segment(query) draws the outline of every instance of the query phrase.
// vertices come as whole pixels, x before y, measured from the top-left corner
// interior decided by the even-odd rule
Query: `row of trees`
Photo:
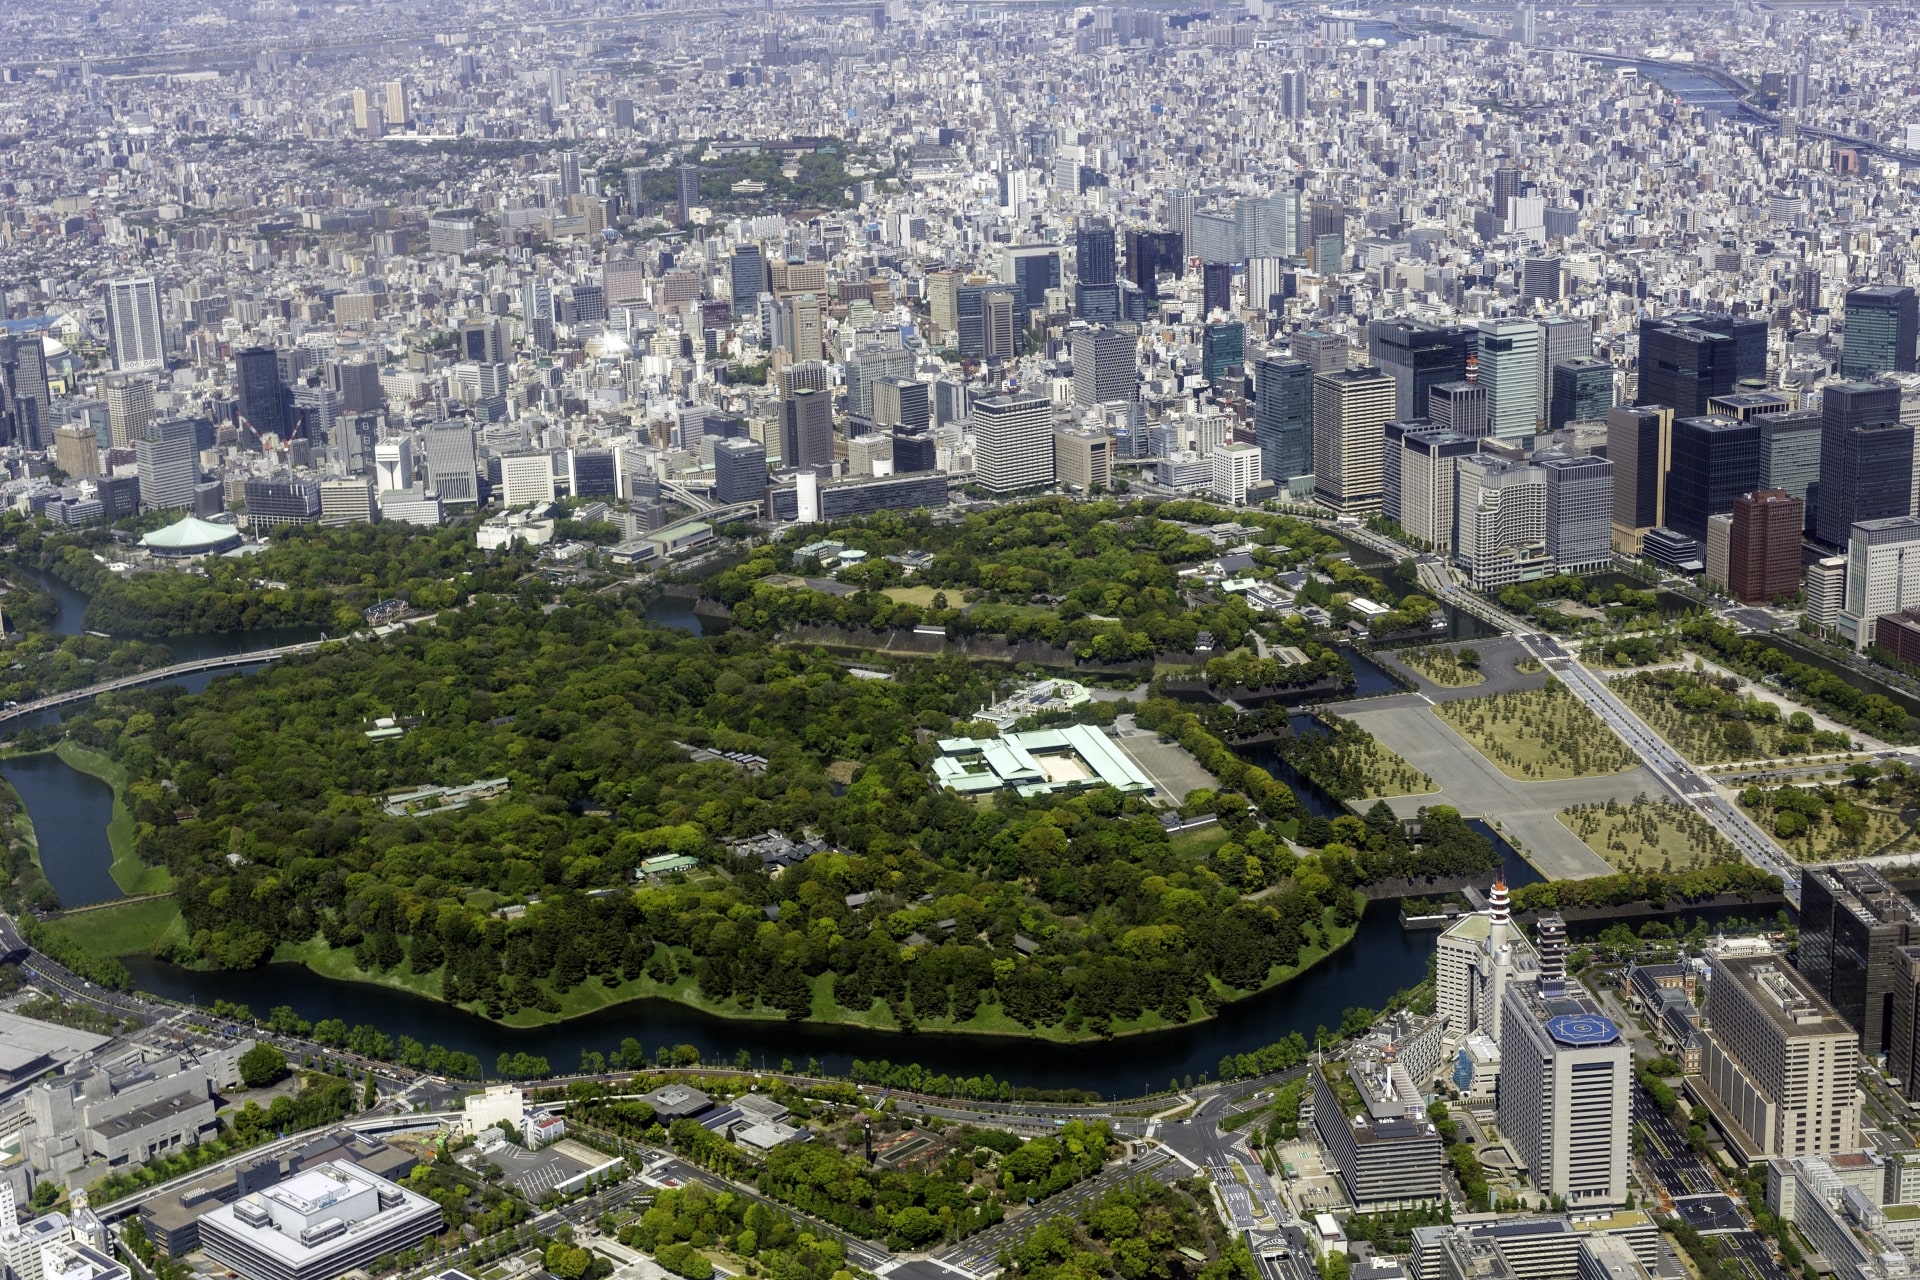
[[[1722,623],[1709,619],[1691,621],[1682,631],[1687,641],[1716,661],[1752,679],[1775,678],[1780,684],[1841,722],[1894,742],[1914,742],[1918,726],[1904,708],[1884,695],[1860,690],[1839,676],[1794,659],[1772,645],[1745,636]]]

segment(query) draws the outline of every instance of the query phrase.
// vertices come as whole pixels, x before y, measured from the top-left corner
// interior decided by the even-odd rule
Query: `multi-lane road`
[[[1557,678],[1639,755],[1648,769],[1683,803],[1697,810],[1753,865],[1782,878],[1785,896],[1798,908],[1799,872],[1798,866],[1749,819],[1717,792],[1712,782],[1634,714],[1601,679],[1586,670],[1572,653],[1550,636],[1525,632],[1517,636]]]

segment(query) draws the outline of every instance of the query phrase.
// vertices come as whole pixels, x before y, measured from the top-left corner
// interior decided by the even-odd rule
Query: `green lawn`
[[[1433,710],[1478,751],[1509,776],[1524,781],[1603,776],[1623,771],[1638,763],[1634,754],[1599,718],[1556,680],[1541,689],[1492,695],[1436,705]]]
[[[107,834],[113,857],[110,874],[126,896],[169,892],[173,887],[172,875],[165,867],[150,867],[141,863],[134,849],[134,822],[124,799],[127,777],[125,768],[102,752],[84,747],[70,740],[63,740],[55,750],[57,755],[72,768],[100,779],[113,788],[115,797]]]
[[[121,904],[50,920],[47,925],[51,931],[89,953],[105,958],[150,952],[163,935],[183,927],[177,904],[171,897],[163,897]]]
[[[892,587],[884,589],[883,594],[895,602],[911,604],[924,609],[932,608],[934,595],[941,593],[938,589],[926,586],[914,586],[910,587]],[[959,599],[959,592],[946,596],[950,604]]]
[[[1738,861],[1739,855],[1732,845],[1695,810],[1671,801],[1641,800],[1626,804],[1588,804],[1562,811],[1557,819],[1618,871],[1678,873],[1717,863]]]
[[[1416,648],[1400,651],[1392,655],[1414,671],[1439,685],[1447,687],[1470,687],[1484,682],[1484,677],[1477,667],[1468,666],[1460,661],[1457,650],[1444,648]]]

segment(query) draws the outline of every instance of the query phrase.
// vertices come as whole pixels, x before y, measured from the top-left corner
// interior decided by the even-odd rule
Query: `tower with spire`
[[[1532,944],[1512,921],[1510,895],[1504,879],[1497,879],[1488,893],[1487,908],[1456,920],[1440,935],[1436,968],[1436,1011],[1447,1020],[1447,1040],[1457,1044],[1476,1031],[1499,1043],[1502,999],[1506,989],[1515,979],[1531,982],[1539,976],[1540,960]]]

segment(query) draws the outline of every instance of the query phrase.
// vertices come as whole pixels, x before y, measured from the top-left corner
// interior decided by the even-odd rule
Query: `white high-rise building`
[[[1489,909],[1459,918],[1440,935],[1436,963],[1436,1012],[1447,1021],[1447,1038],[1457,1044],[1476,1031],[1499,1043],[1502,997],[1508,985],[1517,978],[1530,982],[1538,973],[1538,959],[1533,945],[1512,922],[1508,890],[1503,881],[1496,881],[1489,893]]]
[[[408,489],[412,486],[414,468],[411,443],[405,439],[379,442],[375,447],[376,485],[380,492]]]
[[[1860,1147],[1859,1033],[1828,1005],[1797,970],[1770,955],[1752,956],[1712,955],[1706,1009],[1707,1036],[1700,1077],[1720,1127],[1746,1161],[1854,1151]]]
[[[1547,479],[1542,467],[1479,452],[1456,460],[1456,483],[1454,555],[1457,563],[1467,570],[1476,589],[1501,588],[1545,572],[1551,567],[1547,543]]]
[[[1564,979],[1564,925],[1560,925],[1557,957],[1544,956],[1538,981],[1510,983],[1503,994],[1497,1115],[1500,1127],[1541,1195],[1560,1198],[1572,1212],[1625,1204],[1629,1193],[1632,1057],[1626,1038],[1580,986]]]
[[[143,435],[155,416],[154,387],[146,377],[115,374],[107,377],[102,388],[108,416],[110,448],[128,448]]]
[[[155,371],[166,368],[165,332],[156,283],[151,275],[108,281],[104,287],[104,301],[109,344],[115,369],[125,372]]]
[[[1920,516],[1906,515],[1858,522],[1851,527],[1845,576],[1845,603],[1838,620],[1839,633],[1863,651],[1874,643],[1875,619],[1920,605]]]
[[[1540,330],[1531,320],[1482,320],[1478,332],[1478,384],[1486,389],[1489,433],[1501,439],[1527,439],[1533,435],[1541,413]]]
[[[505,455],[501,460],[503,496],[504,507],[512,508],[552,502],[555,497],[552,456],[544,450]]]
[[[1247,491],[1261,480],[1261,452],[1257,445],[1240,442],[1228,442],[1217,447],[1211,455],[1212,469],[1212,490],[1221,501],[1233,506],[1245,505],[1247,499]]]
[[[967,421],[975,439],[974,468],[976,481],[991,492],[1006,493],[1048,486],[1054,481],[1054,467],[1050,401],[1040,396],[998,395],[976,402]]]

